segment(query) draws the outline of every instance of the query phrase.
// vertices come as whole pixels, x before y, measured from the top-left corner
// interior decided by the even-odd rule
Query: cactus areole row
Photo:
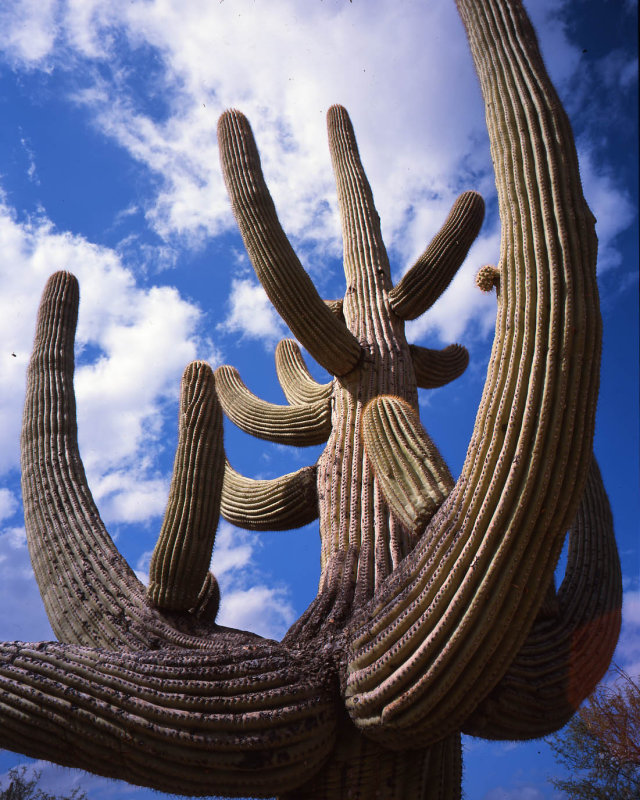
[[[438,351],[407,344],[403,323],[424,313],[447,287],[480,229],[484,201],[472,190],[460,196],[439,233],[403,278],[393,286],[377,213],[348,115],[336,105],[327,116],[343,234],[346,290],[341,302],[322,300],[279,225],[248,121],[235,109],[221,116],[218,133],[224,178],[245,244],[262,286],[300,343],[334,378],[324,386],[313,381],[294,340],[282,340],[276,351],[276,368],[288,405],[267,404],[249,392],[234,368],[190,363],[182,381],[177,455],[167,511],[151,564],[148,590],[139,582],[107,534],[91,496],[78,452],[73,379],[73,349],[79,294],[75,277],[56,273],[45,288],[29,370],[22,442],[23,497],[31,557],[44,603],[59,643],[0,643],[0,747],[176,794],[298,798],[460,798],[462,732],[485,738],[525,739],[543,736],[563,725],[605,672],[619,634],[621,597],[620,570],[608,504],[592,453],[601,336],[595,270],[594,218],[583,198],[571,128],[541,61],[534,32],[519,0],[458,0],[484,97],[502,224],[500,264],[480,271],[480,288],[496,291],[498,307],[495,337],[483,394],[461,476],[455,481],[418,418],[417,387],[437,387],[459,377],[469,357],[459,344]],[[317,598],[280,643],[215,624],[219,590],[208,567],[220,514],[235,525],[256,530],[295,528],[319,519],[322,574]],[[235,472],[224,456],[223,415],[254,436],[297,446],[327,442],[317,464],[271,481],[254,481]],[[566,578],[556,592],[553,574],[567,529],[571,538]]]

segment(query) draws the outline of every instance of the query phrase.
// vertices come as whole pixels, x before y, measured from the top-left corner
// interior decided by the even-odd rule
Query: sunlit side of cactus
[[[418,417],[417,388],[441,386],[464,372],[469,356],[459,344],[435,351],[406,343],[403,323],[424,313],[447,287],[480,229],[484,208],[479,194],[464,192],[429,247],[394,287],[379,222],[347,112],[337,105],[328,112],[328,129],[343,232],[346,290],[342,302],[322,300],[284,234],[262,175],[258,151],[248,122],[237,110],[224,113],[218,126],[223,173],[247,251],[269,298],[307,352],[334,377],[324,386],[314,381],[294,340],[279,343],[275,366],[288,404],[275,406],[252,395],[234,368],[194,363],[185,372],[181,393],[178,448],[167,511],[145,590],[112,544],[91,498],[78,452],[72,379],[78,286],[68,273],[55,274],[45,289],[29,373],[22,444],[24,510],[34,568],[58,643],[0,643],[0,746],[166,791],[185,794],[303,798],[460,798],[460,733],[510,739],[539,737],[561,726],[600,679],[613,652],[620,625],[620,571],[608,505],[592,451],[600,346],[594,220],[583,198],[571,129],[542,63],[532,28],[518,0],[458,0],[484,96],[502,223],[501,263],[479,270],[478,286],[497,295],[496,335],[476,423],[461,475],[456,482]],[[219,591],[208,567],[219,514],[234,524],[256,530],[293,528],[319,518],[322,575],[317,598],[280,643],[215,625]],[[253,481],[234,470],[224,454],[222,414],[251,435],[296,446],[327,442],[317,464],[271,481]],[[571,529],[567,575],[556,593],[553,573],[567,528]]]

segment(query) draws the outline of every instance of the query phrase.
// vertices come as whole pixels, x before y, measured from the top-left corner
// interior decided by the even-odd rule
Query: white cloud
[[[585,195],[596,220],[596,231],[598,238],[598,271],[602,272],[617,266],[621,263],[622,257],[616,246],[616,237],[627,229],[637,216],[637,211],[630,197],[617,187],[615,180],[602,165],[596,165],[592,151],[588,146],[582,146],[579,153],[581,178]]]
[[[220,610],[216,621],[222,625],[251,631],[265,637],[279,640],[294,621],[296,616],[287,589],[280,586],[267,586],[264,581],[269,577],[258,568],[258,559],[260,547],[260,535],[236,528],[222,520],[218,528],[210,569],[218,581],[221,593]],[[151,551],[142,554],[136,564],[136,575],[147,586]]]
[[[52,640],[54,636],[45,613],[31,566],[26,540],[26,534],[23,527],[9,527],[0,530],[0,640],[24,640],[26,630],[31,640]]]
[[[54,44],[57,27],[55,23],[56,0],[7,0],[0,10],[0,49],[9,62],[29,66],[36,64],[43,66],[42,62],[50,53]]]
[[[0,488],[0,522],[13,516],[20,506],[19,502],[13,492],[7,488]]]
[[[261,582],[265,577],[256,571],[255,559],[260,545],[259,536],[233,527],[223,521],[218,529],[211,567],[218,580],[221,591],[221,606],[217,621],[221,624],[245,630],[250,630],[268,638],[280,639],[293,622],[296,616],[285,588],[268,586]]]
[[[634,677],[640,676],[640,589],[636,588],[624,591],[623,602],[622,625],[621,633],[617,648],[612,661],[617,664],[629,674]]]
[[[321,265],[341,251],[334,188],[324,126],[325,111],[334,101],[346,104],[353,118],[361,152],[381,215],[384,235],[397,270],[402,271],[425,246],[456,194],[462,189],[477,188],[490,197],[494,192],[481,100],[464,33],[453,3],[405,0],[401,14],[393,4],[373,0],[365,5],[330,2],[311,4],[302,15],[296,0],[272,0],[267,6],[244,0],[231,3],[167,0],[133,3],[123,0],[77,0],[45,6],[51,33],[22,58],[33,68],[54,63],[63,70],[82,61],[83,86],[75,92],[75,101],[85,106],[98,129],[122,146],[158,178],[156,195],[146,202],[147,221],[164,237],[196,246],[233,225],[219,167],[215,131],[216,121],[224,107],[239,107],[248,115],[257,139],[266,176],[284,226],[320,284],[328,278]],[[586,85],[580,50],[569,41],[564,2],[541,0],[530,8],[551,76],[563,87]],[[592,168],[588,153],[582,168],[588,198],[598,217],[602,269],[620,262],[614,239],[633,219],[628,199],[621,193],[614,178]],[[490,328],[490,300],[480,299],[468,279],[480,264],[472,263],[450,289],[446,300],[413,333],[436,332],[443,340],[460,339],[465,326],[474,321],[484,333]],[[249,290],[250,283],[235,283],[229,326],[249,336],[275,338],[278,324]],[[41,8],[31,3],[7,11],[10,30],[40,26]],[[140,80],[144,80],[144,96],[160,101],[163,111],[152,116],[140,102]],[[153,70],[142,78],[135,58],[151,50],[155,54]]]
[[[261,285],[254,280],[242,278],[233,280],[229,300],[230,309],[227,318],[217,326],[219,330],[228,332],[239,333],[244,337],[263,340],[267,343],[272,344],[286,335],[286,328],[273,307]]]

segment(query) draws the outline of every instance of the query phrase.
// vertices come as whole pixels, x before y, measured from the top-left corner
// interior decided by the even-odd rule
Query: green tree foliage
[[[28,776],[26,767],[22,766],[11,769],[8,774],[9,780],[8,786],[0,791],[0,800],[88,800],[86,793],[77,787],[68,794],[57,796],[47,792],[37,786],[41,776],[41,772],[35,772]]]
[[[548,740],[557,760],[569,773],[570,779],[551,778],[554,788],[564,791],[571,800],[637,800],[640,796],[640,687],[638,681],[633,679],[621,669],[617,668],[618,678],[613,684],[599,686],[594,693],[563,730]]]

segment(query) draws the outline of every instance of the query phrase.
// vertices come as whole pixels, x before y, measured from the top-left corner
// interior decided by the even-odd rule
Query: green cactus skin
[[[484,216],[484,202],[481,196],[475,192],[470,191],[464,193],[457,199],[441,229],[417,261],[389,293],[390,306],[396,314],[404,320],[416,319],[429,309],[447,287],[464,260],[472,243],[478,235]]]
[[[305,405],[330,400],[333,388],[332,383],[319,384],[310,375],[298,346],[293,340],[283,339],[277,344],[275,356],[277,376],[288,402],[293,405]]]
[[[315,467],[305,467],[295,472],[270,480],[258,480],[250,479],[239,474],[227,463],[225,468],[221,502],[221,514],[227,521],[237,526],[251,530],[285,530],[301,527],[317,519],[318,509]]]
[[[462,375],[469,363],[469,355],[467,350],[463,345],[453,344],[439,350],[419,346],[411,344],[409,348],[414,368],[415,375],[418,388],[429,389],[437,388],[446,385]]]
[[[435,446],[420,423],[418,416],[407,402],[390,396],[380,396],[372,400],[364,410],[362,424],[364,447],[391,511],[398,521],[414,535],[421,533],[437,509],[441,506],[453,487],[454,482],[449,470]]]
[[[216,389],[220,403],[226,416],[243,431],[255,437],[279,443],[302,447],[324,443],[328,439],[331,429],[331,420],[330,397],[324,398],[312,403],[281,406],[263,401],[249,391],[234,368],[225,365],[216,370]]]
[[[484,288],[497,287],[498,311],[491,361],[466,460],[456,483],[418,420],[417,386],[440,386],[463,372],[469,356],[458,344],[437,352],[408,345],[403,324],[429,307],[450,282],[480,226],[484,205],[474,192],[463,193],[432,245],[394,288],[378,219],[347,112],[336,105],[327,116],[343,233],[346,289],[343,301],[322,301],[286,239],[261,172],[258,153],[248,121],[237,111],[225,112],[219,124],[221,160],[233,208],[250,257],[269,297],[302,345],[334,377],[327,387],[313,382],[295,343],[280,343],[275,365],[289,405],[275,406],[252,395],[231,367],[222,367],[202,399],[201,409],[221,408],[234,423],[255,436],[297,445],[327,441],[316,465],[272,481],[252,481],[234,472],[225,458],[217,421],[208,432],[186,419],[176,457],[172,494],[158,547],[150,599],[108,536],[90,494],[78,452],[73,389],[73,343],[78,300],[77,281],[65,272],[51,277],[43,296],[29,371],[22,440],[23,491],[27,532],[36,577],[59,643],[0,643],[0,746],[170,792],[194,795],[274,796],[287,800],[354,798],[457,800],[461,792],[460,731],[491,738],[525,739],[545,734],[562,725],[606,671],[620,627],[621,577],[608,503],[592,452],[601,334],[595,274],[596,246],[593,217],[583,198],[571,128],[542,64],[534,33],[519,0],[457,0],[483,91],[502,225],[501,264],[482,273]],[[288,527],[319,518],[322,572],[317,597],[280,644],[216,625],[217,583],[202,563],[190,569],[215,532],[208,523],[178,524],[174,508],[197,508],[212,501],[202,521],[218,515],[255,529]],[[566,531],[572,524],[567,575],[556,594],[552,577]],[[211,442],[208,458],[191,461],[189,442]]]

